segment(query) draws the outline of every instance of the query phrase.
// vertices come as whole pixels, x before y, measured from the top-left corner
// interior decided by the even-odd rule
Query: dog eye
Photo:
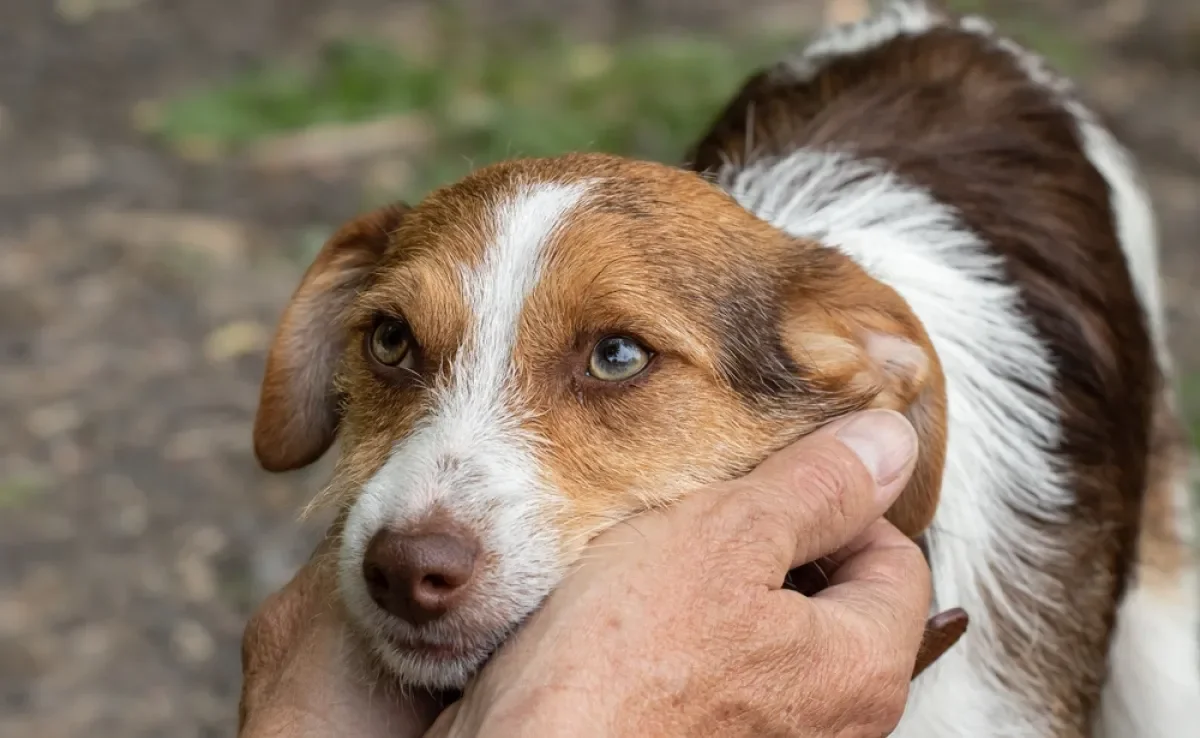
[[[652,355],[648,349],[634,339],[623,336],[612,336],[600,340],[593,349],[588,366],[588,375],[598,380],[610,382],[628,380],[642,372],[649,363]]]
[[[411,368],[413,341],[410,329],[404,321],[388,318],[377,323],[373,329],[368,342],[368,349],[372,358],[383,366],[392,367]]]

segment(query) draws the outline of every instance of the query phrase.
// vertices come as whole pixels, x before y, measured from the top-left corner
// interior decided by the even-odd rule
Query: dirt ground
[[[265,341],[302,267],[287,256],[298,223],[337,223],[356,211],[355,167],[314,174],[257,172],[236,161],[189,164],[141,134],[132,123],[138,103],[223,78],[260,60],[305,54],[334,32],[391,25],[403,33],[419,33],[408,2],[389,0],[1,0],[0,40],[0,431],[0,735],[117,738],[231,735],[240,681],[238,643],[245,616],[264,594],[279,585],[310,550],[315,528],[296,523],[297,510],[319,486],[328,467],[276,478],[256,469],[249,443]],[[1174,342],[1184,369],[1200,368],[1200,249],[1200,20],[1185,2],[1062,0],[1043,4],[1051,25],[1092,44],[1098,52],[1083,79],[1087,89],[1141,156],[1160,207]],[[590,31],[812,21],[804,2],[621,0],[474,2],[485,29],[524,13],[549,12]]]

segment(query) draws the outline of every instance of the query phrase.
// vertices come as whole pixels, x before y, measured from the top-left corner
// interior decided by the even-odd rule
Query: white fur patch
[[[544,486],[532,449],[537,442],[521,429],[518,405],[512,396],[513,352],[524,302],[538,281],[545,244],[587,190],[587,185],[539,184],[527,186],[494,209],[494,238],[477,267],[464,269],[461,276],[465,299],[474,317],[445,385],[432,387],[431,412],[395,447],[390,458],[363,489],[350,514],[340,557],[340,588],[352,612],[370,631],[431,644],[461,646],[471,653],[456,662],[429,661],[377,642],[380,655],[406,681],[434,686],[460,686],[514,624],[537,605],[562,576],[557,537],[546,521],[558,499]],[[386,615],[369,598],[361,574],[362,555],[372,535],[385,525],[401,529],[420,521],[436,508],[479,535],[482,548],[494,562],[470,603],[419,629]]]
[[[798,53],[783,60],[774,73],[787,78],[803,81],[811,78],[830,60],[853,55],[878,46],[900,36],[917,35],[927,31],[940,22],[941,16],[921,0],[895,0],[869,16],[853,23],[831,26],[810,42]]]
[[[1194,723],[1200,712],[1200,575],[1193,550],[1190,499],[1191,482],[1183,469],[1172,491],[1178,533],[1187,546],[1185,562],[1174,585],[1152,585],[1137,577],[1119,607],[1110,653],[1110,674],[1102,699],[1096,726],[1100,738],[1167,738],[1200,732]],[[978,18],[963,19],[962,27],[985,38],[1013,57],[1029,78],[1053,93],[1074,119],[1086,154],[1110,188],[1110,203],[1122,249],[1151,334],[1158,363],[1168,383],[1172,381],[1173,363],[1168,347],[1165,311],[1161,291],[1157,224],[1151,200],[1131,155],[1080,99],[1072,81],[1051,69],[1044,59],[1011,40],[999,36],[990,24]],[[1176,405],[1173,388],[1165,388],[1172,410]]]
[[[1057,411],[1002,379],[1020,361],[1033,388],[1052,387],[1053,375],[1045,354],[1002,287],[976,282],[996,266],[948,212],[920,191],[882,172],[831,198],[830,194],[869,165],[838,154],[799,152],[783,160],[725,174],[725,183],[744,204],[791,233],[815,237],[842,249],[905,297],[926,326],[946,371],[950,421],[948,455],[941,503],[930,539],[938,606],[964,605],[974,620],[962,644],[928,670],[914,685],[907,714],[894,735],[909,738],[974,735],[996,738],[1040,738],[1048,733],[1044,717],[1022,707],[982,666],[994,660],[995,634],[983,620],[980,594],[1001,579],[1026,588],[1043,612],[1017,612],[1013,603],[994,598],[1035,643],[1040,615],[1054,613],[1056,585],[1012,555],[1053,549],[1054,541],[1012,515],[1013,508],[1053,519],[1071,495],[1041,449],[1058,435]],[[1054,72],[1042,58],[1001,35],[983,18],[948,19],[919,0],[894,0],[884,9],[857,23],[829,29],[802,51],[780,63],[772,74],[804,82],[831,60],[863,52],[901,36],[920,34],[941,25],[975,34],[1011,55],[1030,79],[1055,95],[1076,121],[1085,153],[1108,183],[1117,230],[1139,298],[1145,310],[1161,368],[1171,373],[1158,264],[1157,228],[1150,199],[1129,154],[1078,97],[1071,80]],[[1105,738],[1165,738],[1184,734],[1200,710],[1197,573],[1194,564],[1183,573],[1177,600],[1171,606],[1139,585],[1122,604],[1113,649],[1113,673],[1103,708]],[[1191,533],[1186,508],[1178,518],[1185,533]]]
[[[1200,587],[1195,568],[1184,569],[1177,588],[1157,588],[1140,584],[1129,591],[1119,609],[1111,650],[1111,671],[1098,718],[1097,733],[1098,738],[1175,738],[1200,732],[1196,717],[1200,714]]]
[[[972,626],[960,644],[921,676],[897,736],[1038,736],[1044,720],[1003,687],[984,665],[996,662],[998,633],[987,617],[986,592],[996,593],[995,601],[1011,606],[1006,616],[1034,640],[1042,616],[1053,616],[1057,603],[1046,596],[1058,585],[1038,569],[1024,566],[1011,552],[1053,550],[1055,544],[1044,527],[1031,526],[1020,512],[1062,523],[1072,494],[1044,449],[1056,445],[1060,432],[1058,410],[1044,398],[1054,391],[1054,374],[1045,349],[1017,307],[1017,289],[1004,281],[998,258],[941,203],[892,174],[844,154],[801,150],[783,158],[724,173],[719,181],[745,207],[790,234],[814,239],[847,253],[876,278],[897,290],[924,324],[945,372],[949,419],[948,444],[941,503],[928,538],[938,609],[961,605],[972,615]],[[1040,603],[1037,612],[1026,610],[1000,596],[1000,584],[1024,587],[1029,598]]]
[[[1140,578],[1128,592],[1119,610],[1111,648],[1111,670],[1096,724],[1096,738],[1171,738],[1199,733],[1196,723],[1200,710],[1200,569],[1197,565],[1191,496],[1193,489],[1200,489],[1200,461],[1192,457],[1190,466],[1178,470],[1170,493],[1178,532],[1188,558],[1172,582],[1163,581],[1161,572],[1154,577]]]

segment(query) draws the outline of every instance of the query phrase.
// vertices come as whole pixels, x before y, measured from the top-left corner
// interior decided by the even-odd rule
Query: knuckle
[[[822,448],[811,456],[807,462],[796,467],[793,471],[792,484],[795,489],[804,491],[806,497],[827,506],[830,512],[840,517],[847,517],[850,512],[850,502],[853,498],[853,492],[862,482],[853,463],[846,459],[833,448]]]
[[[882,690],[873,700],[869,708],[868,733],[875,735],[883,735],[890,734],[900,722],[906,710],[909,688],[907,682],[896,685],[890,685],[888,689]]]
[[[855,682],[857,687],[852,706],[848,706],[848,712],[854,716],[852,721],[858,725],[862,735],[888,735],[902,719],[906,708],[909,691],[909,675],[899,673],[894,669],[868,661],[862,663]]]
[[[879,708],[881,720],[886,723],[889,730],[895,727],[901,720],[907,708],[910,686],[910,674],[906,673],[899,675],[892,685],[881,698]]]
[[[872,682],[878,684],[906,684],[911,676],[911,665],[907,661],[904,648],[896,642],[895,631],[891,623],[882,622],[874,618],[862,620],[854,630],[855,634],[854,639],[858,655],[863,657],[863,663],[868,664]]]
[[[727,541],[735,546],[760,539],[764,532],[783,527],[778,497],[770,490],[760,486],[751,488],[743,485],[730,488],[709,510],[702,527],[713,538]]]
[[[836,629],[837,636],[824,644],[829,669],[826,706],[834,712],[837,721],[847,729],[839,735],[866,736],[889,735],[899,723],[906,709],[909,692],[911,665],[906,665],[900,649],[892,646],[885,634],[873,624],[852,619],[839,619]]]
[[[722,582],[725,587],[749,581],[748,572],[756,572],[766,566],[772,566],[776,557],[771,554],[777,547],[775,542],[781,529],[774,523],[765,523],[761,518],[754,523],[743,518],[713,526],[705,540],[709,542],[704,548],[699,564],[708,580]]]
[[[861,665],[861,673],[873,684],[886,684],[902,681],[901,676],[905,670],[902,649],[894,643],[894,637],[890,629],[882,625],[872,618],[859,616],[842,619],[844,630],[843,639],[848,658]]]
[[[898,653],[889,653],[885,658],[881,659],[875,673],[876,682],[882,685],[906,685],[911,678],[912,665],[907,663],[905,659]]]
[[[873,489],[869,474],[837,444],[824,444],[808,451],[803,459],[791,465],[778,476],[761,478],[752,484],[732,483],[698,510],[702,520],[700,527],[707,539],[716,542],[717,555],[728,555],[732,550],[790,548],[783,543],[793,542],[801,528],[806,536],[842,536],[847,529],[859,527],[864,508],[862,489]]]
[[[845,470],[846,465],[827,457],[815,460],[796,469],[793,473],[792,486],[799,494],[794,509],[804,514],[817,531],[828,533],[842,530],[855,519],[854,489],[851,483],[852,477]]]
[[[723,497],[721,506],[715,511],[723,520],[727,521],[740,530],[749,530],[765,521],[769,521],[778,516],[778,509],[775,491],[762,485],[752,488],[742,485]]]
[[[899,722],[905,710],[911,679],[912,665],[906,661],[898,649],[890,649],[882,654],[877,654],[867,674],[874,691],[869,702],[871,708],[867,713],[872,716],[872,723],[883,727],[889,732]]]

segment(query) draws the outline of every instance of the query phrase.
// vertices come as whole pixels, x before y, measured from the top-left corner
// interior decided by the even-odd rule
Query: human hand
[[[666,510],[644,514],[597,537],[584,560],[468,687],[463,699],[444,712],[427,736],[618,735],[693,736],[706,735],[883,736],[893,729],[902,715],[930,601],[930,574],[920,549],[881,517],[908,480],[916,453],[916,435],[906,421],[894,412],[874,411],[840,421],[777,453],[744,479],[703,489]],[[828,563],[829,587],[809,598],[780,588],[789,569],[823,557]],[[961,634],[966,618],[959,612],[935,618],[934,638],[925,643],[924,664],[943,653]]]
[[[892,434],[899,447],[883,457],[895,468],[879,486],[838,436],[867,440],[843,420],[778,453],[745,479],[703,490],[671,509],[646,514],[598,538],[579,567],[427,735],[624,734],[682,735],[780,730],[795,735],[882,735],[877,728],[899,718],[928,600],[928,573],[918,549],[887,523],[874,523],[907,481],[916,440],[903,420]],[[436,697],[419,691],[404,694],[371,663],[338,608],[328,548],[338,535],[336,522],[327,540],[291,583],[264,604],[246,628],[241,736],[418,736],[441,709]],[[826,560],[831,587],[812,599],[778,589],[787,568],[832,553]],[[961,634],[962,618],[943,615],[919,658],[919,668],[945,651]]]
[[[400,738],[421,736],[442,707],[433,695],[417,690],[403,690],[376,666],[353,631],[337,601],[334,549],[342,523],[336,521],[312,557],[290,582],[263,603],[247,625],[242,644],[243,684],[239,715],[239,735],[243,738],[325,738],[351,734],[363,738]]]

